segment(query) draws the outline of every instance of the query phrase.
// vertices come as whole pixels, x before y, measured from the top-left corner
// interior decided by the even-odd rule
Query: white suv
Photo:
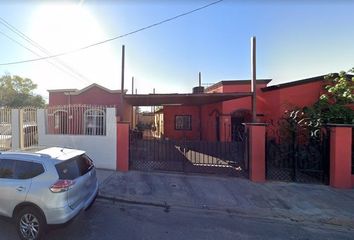
[[[86,155],[84,151],[79,150],[55,147],[46,149],[35,153],[9,152],[0,152],[0,215],[11,217],[15,219],[17,231],[21,239],[32,240],[36,240],[41,238],[45,231],[47,224],[61,224],[67,222],[78,214],[83,209],[87,209],[94,201],[98,192],[98,184],[95,169],[91,159]]]

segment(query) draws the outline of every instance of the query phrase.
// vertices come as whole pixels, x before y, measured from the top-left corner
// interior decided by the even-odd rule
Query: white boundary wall
[[[116,170],[116,161],[117,157],[116,155],[117,131],[115,111],[115,108],[107,108],[106,113],[106,136],[78,135],[47,134],[46,133],[46,122],[45,118],[46,116],[44,108],[37,111],[38,131],[39,146],[43,146],[50,147],[55,146],[62,147],[66,147],[84,150],[94,162],[95,166],[99,168]]]

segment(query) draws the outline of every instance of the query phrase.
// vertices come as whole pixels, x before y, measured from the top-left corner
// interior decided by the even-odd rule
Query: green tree
[[[314,119],[320,119],[322,123],[341,123],[354,124],[354,112],[348,105],[354,103],[354,77],[350,74],[354,72],[354,68],[346,72],[342,71],[336,74],[330,74],[325,77],[325,93],[321,95],[319,100],[313,105],[304,109],[304,111],[309,118]]]
[[[321,101],[323,101],[327,102],[331,104],[336,104],[341,105],[350,104],[354,102],[354,87],[353,83],[354,81],[354,77],[349,73],[354,73],[354,68],[347,72],[343,71],[337,74],[330,74],[325,77],[325,81],[326,80],[328,84],[325,86],[326,92],[327,93],[322,94],[320,98]]]
[[[37,85],[27,78],[22,78],[18,76],[13,76],[6,74],[0,78],[0,106],[17,107],[31,106],[36,107],[45,107],[45,102],[42,96],[38,95],[33,92],[37,87]]]

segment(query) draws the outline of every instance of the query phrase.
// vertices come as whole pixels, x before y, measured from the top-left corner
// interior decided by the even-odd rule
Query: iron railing
[[[106,135],[106,109],[110,106],[94,105],[65,105],[61,106],[53,106],[47,107],[46,112],[46,134],[79,135],[93,135],[95,136]]]
[[[0,108],[0,151],[5,151],[11,149],[12,135],[12,127],[11,129],[12,117],[11,110],[10,108],[6,108],[2,107],[4,108]]]
[[[38,146],[38,129],[37,112],[37,108],[33,107],[25,107],[20,109],[20,116],[22,129],[21,133],[20,142],[20,149],[25,148],[34,147]]]
[[[316,120],[315,121],[304,117],[303,113],[293,111],[287,116],[272,124],[268,128],[267,139],[266,172],[267,178],[271,180],[278,180],[302,182],[321,183],[328,183],[329,179],[329,131]]]
[[[130,168],[135,170],[152,171],[173,171],[180,172],[203,173],[209,173],[233,176],[248,177],[248,158],[246,161],[245,146],[245,142],[241,141],[231,141],[227,142],[213,141],[191,140],[183,139],[179,140],[163,139],[150,137],[142,132],[132,131],[130,137]]]

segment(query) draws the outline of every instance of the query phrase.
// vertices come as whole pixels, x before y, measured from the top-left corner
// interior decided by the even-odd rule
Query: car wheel
[[[28,207],[26,207],[19,212],[16,217],[16,228],[19,235],[22,240],[38,240],[42,237],[45,230],[46,226],[45,220],[42,214],[38,211],[32,208]]]

